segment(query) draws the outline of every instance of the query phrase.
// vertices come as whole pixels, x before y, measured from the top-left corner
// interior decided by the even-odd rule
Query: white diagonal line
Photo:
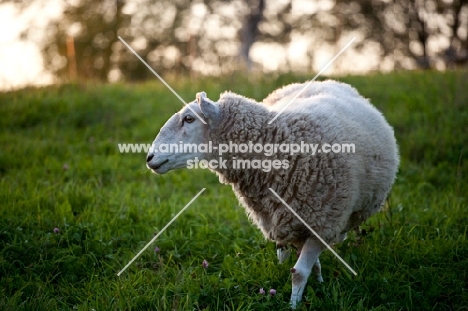
[[[206,188],[204,188],[194,197],[193,197],[187,205],[169,221],[165,227],[161,229],[161,230],[151,241],[147,243],[143,249],[137,254],[134,257],[118,274],[117,272],[117,276],[120,276],[137,258],[155,241],[172,223],[189,207]]]
[[[340,261],[355,275],[357,275],[357,273],[339,256],[328,243],[325,242],[311,227],[296,213],[282,198],[271,188],[268,189],[288,208],[305,226],[323,243]]]
[[[131,46],[126,43],[120,36],[118,36],[119,40],[140,60],[163,84],[185,105],[200,119],[200,121],[206,125],[207,123],[186,103],[178,93],[174,91],[168,83],[154,70],[140,57],[137,52],[133,50]]]
[[[319,76],[337,59],[352,43],[356,38],[357,37],[353,37],[338,53],[335,57],[328,62],[315,76],[312,80],[307,83],[305,87],[298,92],[284,107],[276,114],[274,118],[269,121],[268,124],[270,124],[275,120],[276,120],[281,113],[296,99],[310,86],[310,84],[314,82],[318,76]]]

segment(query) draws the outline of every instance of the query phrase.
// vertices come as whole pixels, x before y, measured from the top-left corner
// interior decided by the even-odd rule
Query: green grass
[[[18,91],[0,94],[0,288],[0,310],[287,310],[291,287],[290,268],[294,263],[295,255],[282,265],[278,265],[274,244],[264,240],[260,232],[250,224],[229,187],[219,184],[216,176],[204,170],[178,170],[162,176],[153,175],[145,168],[145,154],[119,154],[117,143],[150,143],[166,120],[181,107],[181,102],[157,81],[143,85],[68,85]],[[321,284],[310,278],[300,310],[465,310],[468,303],[468,203],[468,101],[467,74],[459,72],[399,72],[391,74],[340,78],[353,85],[379,108],[394,127],[401,151],[402,161],[398,178],[384,211],[372,217],[361,228],[361,233],[353,232],[345,242],[334,248],[359,274],[355,277],[328,251],[321,256],[325,282]],[[224,90],[228,89],[260,100],[279,85],[306,80],[304,76],[285,75],[277,77],[247,79],[237,76],[215,79],[171,81],[171,85],[187,100],[191,100],[196,92],[204,89],[213,100]],[[121,277],[115,275],[203,186],[207,189]],[[260,287],[276,289],[278,294],[272,297],[258,295]],[[201,265],[204,258],[210,263],[206,270]]]

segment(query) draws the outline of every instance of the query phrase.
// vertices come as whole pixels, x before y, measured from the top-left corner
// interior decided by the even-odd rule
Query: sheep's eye
[[[183,122],[191,123],[195,120],[192,116],[188,115],[187,115],[183,118]]]

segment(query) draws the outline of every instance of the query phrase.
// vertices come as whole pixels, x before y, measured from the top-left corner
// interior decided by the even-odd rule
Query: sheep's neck
[[[211,139],[214,145],[224,144],[229,146],[230,150],[221,155],[217,151],[210,155],[210,159],[215,159],[223,165],[213,170],[219,175],[221,182],[232,185],[245,195],[250,197],[254,197],[260,194],[262,190],[252,187],[253,183],[261,185],[270,179],[274,169],[267,172],[262,169],[261,165],[265,160],[271,161],[277,158],[275,155],[268,157],[263,152],[259,153],[254,150],[253,145],[258,144],[264,146],[269,143],[274,143],[279,132],[277,128],[277,123],[267,124],[275,115],[258,104],[248,104],[250,109],[246,113],[234,106],[228,110],[228,118],[224,118],[220,129],[211,135]],[[240,152],[241,145],[246,146],[251,150],[246,152]],[[253,164],[258,168],[247,167]],[[238,147],[237,151],[234,146]]]

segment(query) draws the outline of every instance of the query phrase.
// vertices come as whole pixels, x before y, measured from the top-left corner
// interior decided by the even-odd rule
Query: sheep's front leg
[[[323,278],[321,274],[321,266],[319,258],[318,257],[313,267],[313,270],[319,282],[323,282]]]
[[[280,264],[281,264],[289,258],[290,254],[290,250],[285,248],[286,247],[278,247],[277,245],[277,257]]]
[[[320,282],[321,277],[320,268],[320,263],[318,260],[319,255],[320,255],[324,248],[322,244],[318,241],[309,237],[302,248],[302,249],[298,260],[293,268],[291,268],[292,276],[292,283],[291,306],[294,310],[300,301],[307,282],[309,276],[313,267],[315,266],[314,270]]]

